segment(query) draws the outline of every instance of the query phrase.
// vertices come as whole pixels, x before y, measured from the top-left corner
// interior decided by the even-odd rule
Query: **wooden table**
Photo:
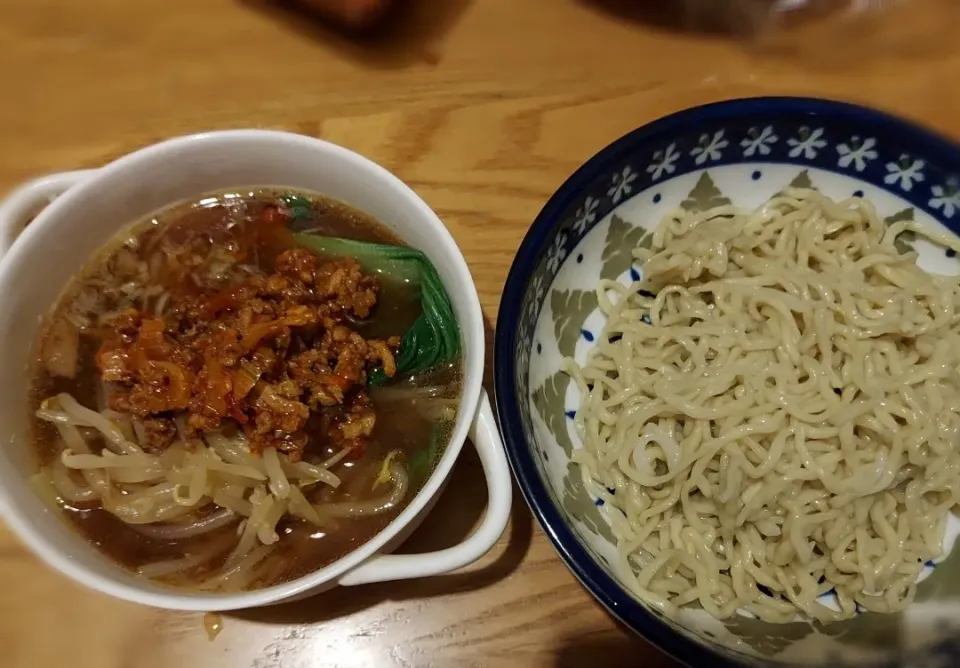
[[[214,128],[271,127],[324,137],[363,153],[394,171],[421,194],[450,226],[472,268],[487,315],[493,321],[510,260],[525,230],[547,198],[582,161],[622,133],[671,111],[727,97],[772,94],[802,94],[844,98],[884,107],[960,138],[960,47],[953,33],[960,21],[955,0],[919,0],[869,31],[819,32],[819,46],[804,38],[762,50],[716,37],[678,33],[654,10],[663,0],[625,0],[623,13],[577,0],[423,0],[386,36],[359,45],[255,0],[6,0],[0,4],[0,191],[42,172],[93,166],[164,137]],[[338,590],[305,603],[226,616],[223,634],[210,643],[198,615],[161,612],[121,603],[81,589],[38,563],[7,530],[0,529],[0,665],[10,668],[147,668],[454,667],[674,666],[671,660],[619,629],[564,568],[517,493],[511,525],[494,551],[466,573],[430,580]],[[467,447],[443,501],[404,549],[412,552],[451,545],[464,535],[483,512],[485,495],[477,458]]]

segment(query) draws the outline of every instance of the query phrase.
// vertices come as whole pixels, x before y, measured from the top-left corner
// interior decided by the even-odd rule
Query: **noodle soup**
[[[40,331],[30,403],[33,437],[40,464],[33,486],[91,542],[116,562],[144,576],[172,586],[214,591],[249,590],[293,579],[331,563],[373,537],[394,518],[429,477],[449,437],[457,411],[461,381],[459,335],[446,294],[429,262],[374,220],[338,202],[317,196],[256,189],[213,195],[164,211],[121,232],[73,279]]]

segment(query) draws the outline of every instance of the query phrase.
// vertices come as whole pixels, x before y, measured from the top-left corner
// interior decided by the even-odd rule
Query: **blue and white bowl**
[[[496,394],[499,419],[513,468],[527,501],[563,559],[587,589],[617,618],[670,654],[693,666],[786,665],[947,667],[960,664],[960,559],[956,555],[935,568],[929,563],[915,603],[905,613],[889,615],[866,614],[824,627],[801,621],[777,625],[742,616],[720,622],[699,609],[685,609],[674,621],[638,601],[618,578],[608,514],[620,512],[613,494],[584,478],[569,456],[580,444],[572,424],[580,392],[560,368],[561,358],[571,355],[582,363],[605,324],[594,291],[600,278],[627,282],[640,278],[631,253],[643,235],[673,208],[701,209],[727,203],[747,208],[757,207],[788,185],[814,187],[833,198],[868,197],[888,221],[905,219],[960,230],[960,148],[924,130],[880,112],[842,103],[798,98],[763,98],[730,101],[683,111],[640,128],[608,146],[577,171],[548,202],[525,237],[512,266],[502,298],[496,333]],[[916,241],[922,266],[943,273],[960,274],[960,260],[936,247]],[[948,548],[960,527],[956,522],[949,529]]]

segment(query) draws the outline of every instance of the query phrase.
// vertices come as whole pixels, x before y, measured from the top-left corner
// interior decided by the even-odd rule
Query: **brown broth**
[[[182,241],[198,234],[206,235],[213,246],[234,243],[236,234],[222,234],[226,228],[252,224],[281,191],[256,189],[204,197],[197,202],[176,206],[122,231],[92,259],[66,289],[38,338],[38,352],[58,318],[76,319],[77,307],[93,291],[102,290],[105,273],[115,272],[131,248],[140,260],[157,244]],[[338,559],[371,539],[396,517],[431,474],[440,452],[434,452],[427,466],[411,477],[411,487],[401,505],[376,516],[338,519],[323,529],[287,515],[277,526],[278,548],[262,563],[252,587],[267,586],[305,575]],[[399,449],[404,462],[421,461],[434,433],[439,433],[441,445],[448,440],[453,421],[424,417],[417,408],[418,399],[379,399],[397,391],[388,387],[370,392],[378,420],[361,458],[343,462],[332,469],[343,481],[340,489],[325,488],[321,493],[325,502],[369,498],[373,482],[387,453]],[[208,549],[218,541],[236,542],[237,527],[233,525],[197,537],[179,540],[159,540],[145,536],[112,514],[92,504],[60,502],[61,507],[72,525],[87,539],[118,564],[132,570],[149,563],[177,559]],[[28,408],[32,417],[44,399],[64,391],[88,408],[98,410],[100,386],[94,359],[103,334],[96,323],[81,320],[78,374],[73,379],[50,375],[38,357]],[[291,224],[293,230],[394,245],[405,245],[396,235],[367,215],[328,198],[310,195],[313,205],[310,220]],[[402,335],[419,313],[419,295],[400,285],[383,282],[373,320],[357,329],[366,337],[371,330],[377,336]],[[441,387],[454,404],[458,399],[462,372],[458,361],[417,378],[405,380],[411,389],[428,384]],[[32,418],[33,441],[41,464],[49,464],[62,448],[55,428],[48,422]],[[163,582],[187,589],[221,565],[222,558]],[[123,307],[123,298],[101,297],[95,312]],[[336,453],[329,449],[308,448],[306,458],[319,462]],[[289,234],[268,241],[271,253],[293,243]],[[262,253],[255,263],[268,272],[271,254]],[[84,434],[95,444],[98,436],[87,429]]]

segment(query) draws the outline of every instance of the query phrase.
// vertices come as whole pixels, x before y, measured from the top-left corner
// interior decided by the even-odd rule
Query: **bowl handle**
[[[488,505],[482,522],[475,532],[463,542],[454,547],[435,552],[413,555],[383,555],[375,557],[340,578],[339,584],[346,586],[431,576],[447,573],[474,562],[489,551],[503,533],[510,514],[512,499],[511,477],[503,446],[489,398],[483,390],[470,432],[470,437],[478,452],[486,479],[488,492]]]
[[[50,174],[37,178],[19,186],[0,202],[0,259],[4,256],[17,237],[23,230],[32,215],[37,213],[70,188],[98,171],[93,169]]]

